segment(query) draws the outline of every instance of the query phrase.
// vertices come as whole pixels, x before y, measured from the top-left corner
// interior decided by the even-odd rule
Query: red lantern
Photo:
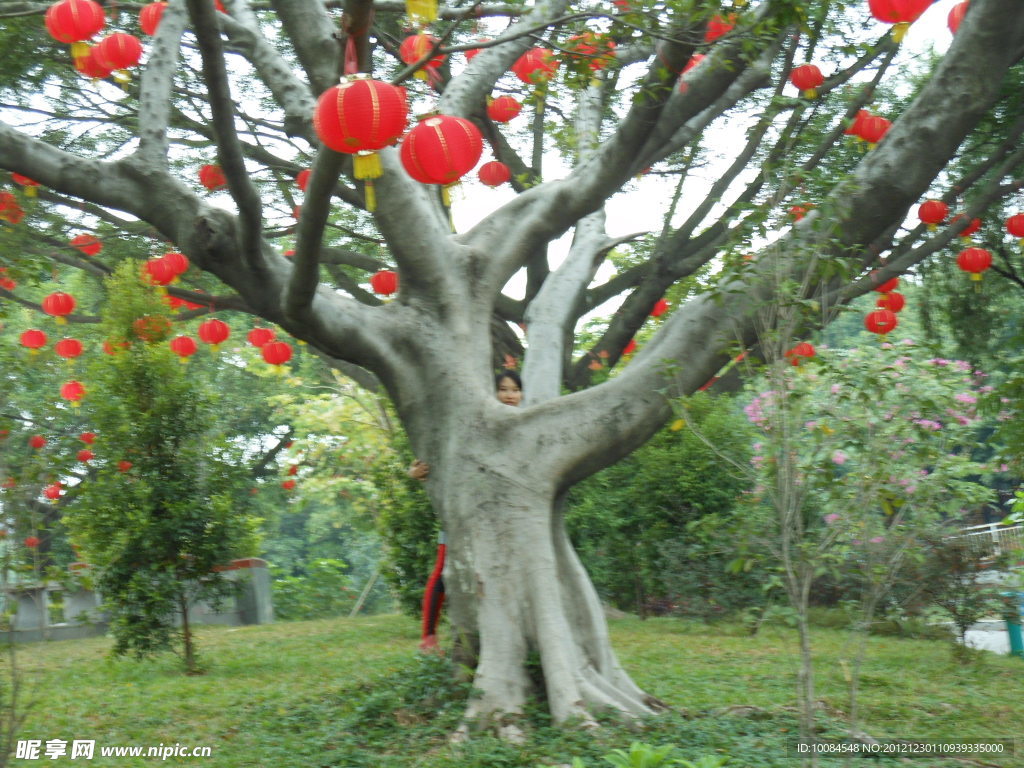
[[[23,332],[20,337],[21,344],[28,349],[35,351],[43,347],[47,342],[47,336],[43,331],[36,329],[30,329]]]
[[[200,325],[198,329],[198,335],[203,342],[215,347],[224,342],[230,336],[230,327],[224,322],[216,318],[211,318]]]
[[[205,164],[199,169],[198,176],[201,184],[209,191],[215,191],[223,188],[227,186],[227,180],[220,166],[215,164]]]
[[[354,174],[356,178],[369,179],[380,177],[382,171],[377,151],[396,142],[405,130],[407,123],[408,107],[405,89],[365,77],[355,77],[327,90],[319,97],[313,119],[314,128],[321,141],[332,150],[354,155]]]
[[[175,271],[174,265],[163,257],[155,257],[146,261],[143,266],[144,275],[144,279],[152,285],[161,286],[165,286],[171,283],[177,275]]]
[[[24,543],[26,547],[33,549],[39,546],[40,542],[41,543],[39,538],[35,536],[29,536],[24,539]]]
[[[72,313],[76,305],[75,299],[69,294],[61,292],[56,292],[44,297],[42,304],[42,310],[47,314],[53,316],[58,323],[66,323],[66,316]]]
[[[964,0],[952,8],[947,17],[947,25],[951,33],[955,35],[968,9],[969,5],[968,0]]]
[[[37,194],[37,188],[40,183],[21,174],[12,172],[11,177],[12,181],[22,187],[26,195],[30,197],[35,197]]]
[[[437,38],[427,34],[421,33],[406,37],[401,44],[399,50],[399,56],[406,65],[414,65],[432,52],[439,42]],[[446,55],[438,54],[429,59],[414,76],[426,80],[429,71],[438,69],[443,63]]]
[[[1019,238],[1024,238],[1024,213],[1019,213],[1008,218],[1006,222],[1006,227],[1007,231],[1011,236]]]
[[[891,126],[891,121],[883,117],[875,115],[867,115],[861,120],[859,136],[873,146],[879,143],[887,133]]]
[[[602,70],[613,60],[616,43],[610,36],[598,33],[587,31],[569,38],[564,46],[568,52],[566,56],[570,59],[588,59],[588,68],[595,72]]]
[[[95,52],[95,48],[90,48],[86,54],[74,58],[74,68],[83,75],[94,80],[101,80],[105,79],[111,75],[113,70],[102,63],[96,58]]]
[[[422,120],[410,131],[402,142],[400,155],[403,166],[410,176],[421,183],[449,185],[455,182],[476,165],[482,153],[483,143],[480,131],[468,119],[445,115],[438,115]]]
[[[0,191],[0,220],[5,220],[12,224],[16,224],[23,220],[25,214],[19,203],[17,198],[13,193],[6,191]]]
[[[482,165],[478,171],[478,176],[481,182],[487,186],[496,187],[507,182],[511,179],[511,171],[507,165],[498,161],[491,161]]]
[[[311,173],[311,169],[304,169],[298,173],[295,179],[295,182],[302,192],[306,191]]]
[[[861,132],[864,120],[872,115],[867,109],[860,109],[855,116],[851,125],[844,130],[844,134],[856,136],[858,139],[861,138]]]
[[[399,278],[397,273],[391,270],[379,270],[369,280],[372,290],[376,293],[387,296],[395,293],[398,289]]]
[[[34,435],[29,438],[28,443],[30,447],[37,450],[42,449],[46,444],[46,440],[44,436],[38,435]]]
[[[162,341],[170,335],[171,331],[171,323],[169,319],[161,315],[143,315],[134,320],[132,326],[135,333],[138,338],[148,343],[153,343]]]
[[[292,348],[288,343],[281,341],[270,341],[262,346],[261,351],[263,358],[268,364],[280,366],[287,362],[291,359],[293,353]]]
[[[892,311],[888,309],[878,309],[867,314],[865,318],[865,326],[868,331],[872,333],[883,335],[888,333],[896,328],[898,324],[898,319],[896,314]]]
[[[632,355],[637,349],[637,344],[635,339],[631,339],[623,349],[622,354],[624,356]]]
[[[920,205],[918,212],[919,219],[928,226],[928,228],[934,230],[938,224],[942,223],[947,217],[949,213],[949,208],[947,204],[938,200],[927,200]]]
[[[982,222],[980,218],[973,218],[964,228],[960,230],[959,235],[962,238],[968,238],[979,230],[982,226]],[[962,214],[957,214],[950,222],[951,225],[955,225],[964,221],[966,217]]]
[[[905,297],[901,294],[897,292],[889,292],[880,297],[876,302],[876,306],[883,309],[887,309],[895,313],[900,312],[905,306]]]
[[[971,279],[977,281],[982,279],[982,273],[990,267],[992,262],[992,255],[988,250],[977,247],[970,247],[960,252],[957,258],[957,263],[960,269],[971,274]]]
[[[817,89],[823,84],[825,79],[823,74],[817,66],[813,64],[805,64],[794,68],[791,72],[790,77],[790,82],[799,89],[806,98],[811,99],[817,97]]]
[[[736,14],[732,13],[726,17],[716,14],[710,19],[704,37],[704,42],[711,42],[723,36],[735,28],[736,18]]]
[[[86,392],[84,385],[80,382],[75,380],[71,380],[63,384],[60,390],[60,396],[64,399],[68,401],[73,405],[77,405],[80,400],[85,396]]]
[[[511,70],[522,82],[534,84],[542,84],[548,82],[556,73],[559,63],[551,50],[543,48],[534,48],[527,51],[512,65]]]
[[[874,291],[882,293],[889,293],[895,290],[898,285],[899,279],[898,277],[894,277],[874,287]],[[871,276],[875,276],[873,272]]]
[[[816,350],[809,342],[801,342],[791,349],[785,352],[784,356],[788,358],[793,366],[798,366],[806,360],[816,356]]]
[[[247,338],[250,344],[255,347],[261,348],[266,344],[274,340],[276,334],[272,329],[257,327],[249,331]]]
[[[522,105],[514,98],[510,96],[504,95],[496,98],[487,106],[487,113],[491,120],[498,123],[507,123],[518,115],[522,109]]]
[[[63,43],[75,43],[88,40],[105,27],[105,18],[102,6],[92,0],[62,0],[48,7],[45,15],[44,22],[48,32],[56,40]],[[73,49],[73,55],[82,55],[74,52],[81,49]]]
[[[85,444],[90,445],[94,443],[96,437],[95,433],[91,432],[84,432],[79,435],[79,439]]]
[[[54,347],[56,354],[63,358],[70,360],[76,358],[82,354],[83,350],[83,345],[79,340],[72,338],[66,338],[56,343]]]
[[[293,490],[296,486],[296,481],[289,478],[281,483],[281,487],[286,490],[289,491]]]
[[[17,285],[16,281],[6,276],[7,272],[7,268],[3,267],[0,267],[0,288],[10,292],[12,292],[16,289]]]
[[[125,70],[138,64],[141,58],[143,50],[141,43],[138,38],[130,34],[118,32],[110,35],[99,42],[95,47],[95,55],[97,63],[111,70]]]
[[[190,261],[184,254],[176,252],[168,252],[163,255],[162,259],[168,266],[175,277],[179,276],[187,272],[190,266]]]
[[[894,42],[900,42],[910,24],[917,20],[921,15],[931,4],[934,0],[869,0],[869,7],[873,16],[880,21],[894,24],[893,36]]]
[[[153,2],[143,7],[139,14],[139,21],[140,27],[144,34],[151,36],[155,35],[163,14],[168,4],[164,2]]]
[[[88,449],[83,449],[78,452],[76,456],[78,461],[83,463],[87,463],[95,458],[95,454],[92,450]]]
[[[810,210],[809,207],[801,205],[793,205],[788,209],[788,213],[792,216],[794,220],[798,222],[802,220]]]
[[[664,299],[660,299],[655,303],[649,315],[656,318],[666,313],[670,307],[669,303]]]
[[[80,234],[71,239],[69,244],[87,256],[94,256],[102,251],[102,244],[94,235],[88,234]]]
[[[120,472],[125,473],[129,471],[133,466],[133,462],[126,460],[121,460],[117,463],[117,467]]]
[[[176,337],[170,341],[170,347],[173,352],[180,357],[183,362],[189,357],[196,353],[198,348],[196,341],[191,337],[186,335],[182,335]]]

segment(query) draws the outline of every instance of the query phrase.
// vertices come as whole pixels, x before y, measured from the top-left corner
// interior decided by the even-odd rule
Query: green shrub
[[[305,568],[306,574],[286,576],[277,568],[272,568],[273,582],[273,598],[275,617],[280,620],[302,620],[346,615],[353,607],[358,596],[352,586],[346,563],[338,559],[322,558],[311,561]]]

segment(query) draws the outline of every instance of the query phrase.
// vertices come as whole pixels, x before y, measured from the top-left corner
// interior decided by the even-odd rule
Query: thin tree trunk
[[[196,674],[198,670],[196,663],[192,633],[190,626],[188,599],[184,592],[179,595],[179,603],[182,619],[184,654],[186,673],[190,675]]]

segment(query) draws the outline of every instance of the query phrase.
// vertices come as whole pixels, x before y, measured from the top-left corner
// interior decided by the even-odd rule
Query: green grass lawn
[[[185,677],[173,655],[147,661],[106,658],[110,643],[106,638],[20,646],[18,662],[35,703],[20,737],[36,739],[95,739],[98,746],[211,746],[211,758],[118,758],[15,760],[13,765],[200,765],[206,767],[280,766],[518,768],[569,762],[574,754],[586,758],[588,768],[605,764],[598,756],[634,741],[680,744],[681,755],[729,754],[735,766],[794,766],[786,748],[795,736],[795,634],[786,628],[768,627],[752,638],[737,625],[705,625],[671,619],[612,620],[613,641],[622,661],[640,685],[679,711],[632,727],[613,723],[595,733],[552,728],[541,710],[530,714],[530,742],[516,747],[483,736],[462,747],[449,747],[445,737],[457,724],[467,691],[450,682],[443,662],[417,655],[417,624],[403,617],[385,616],[234,628],[203,627],[198,638],[205,675]],[[871,637],[863,670],[859,700],[861,729],[878,738],[931,740],[1006,739],[1024,735],[1024,660],[986,654],[980,663],[964,667],[954,661],[948,644],[939,641]],[[855,651],[847,631],[820,629],[815,635],[818,689],[828,725],[836,730],[849,709],[844,672]],[[1018,739],[1016,757],[991,758],[974,765],[1024,766],[1024,739]],[[931,758],[917,758],[915,767],[971,764]]]

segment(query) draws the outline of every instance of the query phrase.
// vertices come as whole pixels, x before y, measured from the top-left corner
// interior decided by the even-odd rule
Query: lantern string
[[[346,42],[344,57],[344,75],[353,75],[358,73],[358,54],[356,48],[354,37],[350,34]]]

